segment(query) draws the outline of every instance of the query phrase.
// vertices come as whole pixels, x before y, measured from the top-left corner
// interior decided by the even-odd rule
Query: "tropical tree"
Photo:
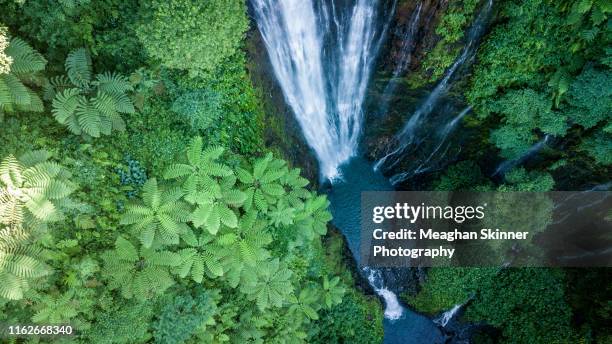
[[[53,77],[47,86],[46,95],[49,99],[53,99],[52,110],[53,115],[58,122],[66,126],[73,134],[95,137],[102,135],[109,135],[113,129],[121,131],[125,129],[125,123],[120,114],[131,114],[135,112],[134,106],[127,93],[132,90],[132,84],[121,74],[106,72],[93,76],[91,58],[87,50],[81,48],[72,51],[66,58],[65,67],[68,76]]]
[[[258,307],[262,312],[269,307],[282,307],[288,301],[290,296],[294,289],[290,280],[292,273],[288,268],[277,259],[273,259],[265,264],[260,265],[255,268],[257,273],[258,279],[254,287],[248,287],[243,286],[242,291],[247,294],[251,300],[255,300]]]
[[[185,224],[188,220],[190,215],[190,210],[187,204],[181,200],[184,194],[180,188],[173,188],[167,191],[159,188],[156,178],[151,178],[143,185],[142,192],[142,202],[127,205],[125,213],[121,219],[121,224],[130,225],[145,248],[150,248],[155,243],[163,245],[175,245],[179,243],[180,237],[187,238],[193,237],[193,233],[189,227]]]
[[[198,238],[189,238],[186,241],[188,247],[182,249],[177,252],[180,256],[181,262],[174,270],[182,279],[188,276],[197,283],[201,283],[205,274],[214,277],[222,276],[224,272],[223,266],[218,262],[224,253],[223,249],[218,243],[214,241],[215,237],[205,232]]]
[[[254,208],[266,212],[270,206],[275,204],[286,192],[283,186],[287,181],[287,179],[283,179],[289,171],[284,160],[274,159],[272,154],[268,153],[265,157],[256,160],[253,164],[251,169],[238,168],[237,173],[238,179],[243,183],[246,196],[246,200],[244,206],[247,210]]]
[[[210,75],[224,61],[238,50],[241,39],[248,28],[248,19],[246,15],[246,6],[244,0],[215,0],[203,2],[190,0],[172,0],[168,1],[154,0],[144,4],[141,9],[141,19],[140,24],[136,29],[137,35],[149,55],[169,68],[188,71],[191,76]]]
[[[187,149],[187,163],[180,163],[169,166],[163,176],[168,179],[179,179],[185,194],[185,200],[191,204],[195,204],[196,208],[191,216],[191,220],[196,228],[204,227],[212,234],[216,234],[222,224],[232,228],[237,227],[237,216],[233,208],[241,206],[245,199],[245,195],[239,190],[235,188],[236,178],[233,171],[226,165],[218,161],[225,150],[221,147],[211,147],[203,150],[202,137],[195,137]]]
[[[24,226],[30,230],[39,229],[47,223],[59,221],[64,218],[64,211],[78,206],[68,197],[77,187],[68,179],[72,176],[67,170],[57,163],[49,161],[50,153],[41,150],[27,153],[18,159],[10,155],[0,162],[0,225],[13,226]]]
[[[241,280],[246,286],[256,279],[255,272],[255,268],[260,264],[264,263],[270,257],[270,253],[266,248],[272,241],[272,237],[268,231],[266,220],[258,219],[256,212],[251,211],[242,216],[236,229],[228,229],[221,232],[218,237],[218,243],[229,253],[224,255],[221,260],[225,273],[224,277],[231,287],[237,287]]]
[[[133,297],[139,300],[147,299],[157,295],[161,295],[167,289],[175,283],[170,274],[169,269],[180,264],[180,256],[174,252],[156,250],[152,248],[147,248],[143,246],[138,249],[128,240],[120,236],[115,243],[115,249],[106,252],[101,255],[105,263],[103,274],[108,280],[110,289],[120,289],[122,296],[129,299]]]

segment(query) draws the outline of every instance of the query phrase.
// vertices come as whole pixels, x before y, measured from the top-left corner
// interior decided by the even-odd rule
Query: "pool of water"
[[[394,190],[389,182],[381,173],[373,171],[371,163],[362,158],[358,157],[353,159],[341,167],[341,178],[335,181],[326,192],[331,203],[330,207],[334,218],[332,222],[345,235],[354,258],[359,262],[360,224],[361,191],[390,191]],[[403,304],[392,304],[398,300],[392,290],[385,290],[384,281],[376,280],[373,286],[376,291],[384,290],[378,293],[387,305],[387,315],[384,320],[384,344],[425,344],[444,343],[444,337],[434,322],[428,318],[412,311]],[[398,307],[401,307],[398,314]]]

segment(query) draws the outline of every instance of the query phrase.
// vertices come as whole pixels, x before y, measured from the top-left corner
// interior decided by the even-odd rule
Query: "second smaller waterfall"
[[[493,0],[487,0],[480,11],[474,23],[467,33],[467,39],[466,44],[459,55],[445,73],[443,78],[436,86],[428,96],[414,112],[401,130],[395,136],[395,146],[388,149],[387,154],[377,161],[374,167],[376,169],[387,170],[391,169],[401,161],[401,158],[412,145],[416,143],[417,139],[417,131],[422,125],[424,121],[433,111],[441,97],[446,94],[450,86],[450,82],[458,69],[467,61],[473,57],[477,49],[479,41],[485,30],[487,22],[493,6]]]
[[[446,326],[453,318],[462,307],[464,305],[460,304],[458,304],[449,310],[445,312],[438,318],[434,320],[435,323],[442,327],[446,327]]]
[[[521,164],[540,151],[546,145],[548,141],[550,136],[546,135],[543,139],[538,142],[534,144],[519,157],[515,159],[510,160],[506,160],[499,164],[492,176],[501,175],[503,176],[504,174],[513,168]]]
[[[384,317],[390,320],[396,320],[400,318],[403,314],[404,310],[399,301],[396,294],[384,286],[384,280],[381,271],[366,266],[363,270],[367,277],[370,284],[374,290],[379,296],[383,298],[385,305]]]
[[[393,71],[391,78],[388,82],[382,94],[379,115],[383,115],[387,113],[390,101],[398,85],[399,80],[398,79],[410,64],[412,55],[414,48],[414,40],[420,20],[423,3],[419,2],[411,17],[407,27],[404,32],[400,34],[402,43],[399,52],[399,60]]]

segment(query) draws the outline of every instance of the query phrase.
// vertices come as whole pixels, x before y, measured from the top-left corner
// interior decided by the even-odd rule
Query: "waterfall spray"
[[[255,17],[275,74],[288,104],[293,110],[308,144],[314,151],[319,162],[321,174],[324,178],[333,179],[339,176],[338,167],[356,154],[363,121],[363,104],[374,61],[389,24],[380,25],[382,15],[379,0],[356,0],[353,6],[339,5],[332,1],[325,3],[312,0],[252,0]]]

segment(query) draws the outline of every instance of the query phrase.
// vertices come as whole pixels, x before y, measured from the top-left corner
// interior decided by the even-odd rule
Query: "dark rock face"
[[[412,89],[406,85],[406,77],[422,72],[421,64],[428,52],[432,51],[441,38],[434,32],[437,24],[448,7],[449,0],[423,0],[420,15],[413,39],[410,56],[402,56],[402,50],[410,22],[419,2],[415,1],[399,1],[397,8],[389,30],[389,38],[380,55],[378,67],[370,85],[368,99],[366,106],[365,131],[363,141],[363,149],[367,159],[376,160],[384,155],[388,147],[393,145],[394,136],[406,121],[406,116],[428,92],[428,87],[420,89]],[[385,102],[383,91],[388,83],[394,70],[404,57],[409,62],[399,77],[394,94],[388,100],[388,111],[383,114],[378,112],[381,102]]]
[[[314,155],[303,137],[300,127],[291,109],[286,103],[281,89],[276,79],[260,34],[254,22],[251,29],[247,34],[246,45],[248,60],[247,66],[251,80],[259,92],[265,113],[265,133],[266,145],[277,151],[295,167],[302,168],[302,175],[311,181],[314,189],[318,187],[318,164]]]
[[[448,6],[449,0],[423,0],[420,19],[416,33],[415,42],[407,72],[418,70],[426,52],[431,51],[441,38],[435,33],[435,29],[438,22]],[[405,31],[410,19],[418,4],[417,1],[410,0],[399,2],[390,32],[390,38],[387,56],[382,62],[385,70],[392,70],[397,63],[400,56],[399,52],[401,48],[403,36],[400,33]]]

